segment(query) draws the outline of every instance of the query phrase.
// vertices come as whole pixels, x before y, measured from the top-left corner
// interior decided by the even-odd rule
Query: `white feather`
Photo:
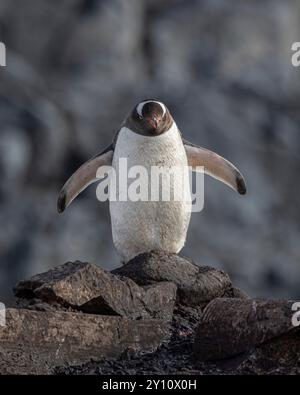
[[[113,240],[117,250],[125,262],[141,253],[157,249],[178,253],[184,245],[190,218],[190,210],[188,210],[186,201],[172,201],[139,201],[135,202],[129,201],[124,202],[110,201],[110,209]],[[144,136],[134,133],[130,129],[123,127],[119,133],[114,152],[113,163],[118,180],[119,174],[118,162],[120,158],[127,158],[129,170],[131,166],[142,165],[150,172],[151,166],[178,166],[184,172],[188,172],[186,152],[175,122],[170,130],[158,136],[152,137]],[[174,187],[182,188],[182,183],[175,179]],[[189,189],[186,193],[190,193]]]

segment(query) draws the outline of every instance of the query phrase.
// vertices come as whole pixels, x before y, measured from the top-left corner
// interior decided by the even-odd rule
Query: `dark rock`
[[[228,358],[217,361],[214,363],[225,372],[229,372],[233,369],[237,372],[249,374],[295,374],[299,375],[300,363],[300,331],[291,331],[280,336],[275,337],[256,347],[248,352],[238,355],[232,358]]]
[[[164,343],[153,353],[143,354],[139,353],[131,354],[130,358],[121,357],[115,360],[104,358],[98,361],[92,361],[79,366],[70,366],[57,369],[55,373],[64,375],[113,374],[119,371],[123,374],[141,374],[145,375],[156,374],[178,374],[201,375],[205,374],[214,375],[221,375],[228,374],[232,375],[283,374],[300,374],[299,354],[300,346],[300,332],[290,332],[270,340],[244,354],[221,360],[201,362],[193,357],[193,344],[194,336],[188,333],[195,330],[202,315],[201,309],[181,306],[175,308],[171,330],[170,342]]]
[[[279,367],[283,368],[300,367],[300,331],[293,331],[272,339],[263,344],[254,351],[248,359],[241,366],[241,368],[250,364],[258,371],[263,372],[267,370],[275,370]]]
[[[205,304],[218,297],[235,292],[233,289],[229,276],[222,271],[209,267],[198,266],[185,258],[181,257],[176,254],[167,253],[160,251],[153,251],[149,253],[140,254],[122,267],[115,269],[112,273],[130,278],[140,285],[152,284],[156,282],[166,281],[175,283],[178,288],[177,298],[179,303],[191,306]]]
[[[294,330],[292,323],[292,301],[278,300],[260,300],[240,299],[218,298],[210,303],[205,309],[196,333],[194,348],[195,354],[200,361],[215,360],[231,357],[248,351],[255,347],[264,343],[267,341]]]
[[[136,352],[129,355],[128,351],[116,359],[111,359],[103,358],[96,362],[89,362],[80,366],[71,366],[59,368],[55,370],[56,374],[70,375],[85,374],[116,374],[117,372],[121,374],[141,374],[145,375],[170,374],[182,373],[189,374],[202,373],[195,371],[193,363],[192,344],[193,346],[193,334],[202,313],[200,308],[195,308],[184,306],[177,306],[174,311],[173,319],[170,328],[170,338],[167,342],[163,342],[154,353],[142,353]]]
[[[140,320],[136,321],[118,317],[92,315],[79,313],[53,311],[41,312],[22,309],[6,309],[6,326],[0,328],[0,374],[50,374],[55,367],[86,363],[92,359],[97,360],[102,357],[113,358],[120,356],[128,349],[139,351],[154,351],[169,334],[169,325],[163,320]]]
[[[19,298],[28,300],[31,308],[36,304],[31,302],[36,298],[51,305],[58,304],[65,308],[79,309],[84,312],[98,314],[118,315],[134,319],[141,318],[158,318],[171,319],[176,296],[176,286],[172,283],[166,282],[145,287],[138,286],[135,282],[128,278],[120,278],[108,272],[93,264],[78,262],[72,263],[70,262],[55,268],[45,273],[39,274],[25,281],[20,282],[15,288],[15,295]],[[23,302],[22,306],[27,307]]]

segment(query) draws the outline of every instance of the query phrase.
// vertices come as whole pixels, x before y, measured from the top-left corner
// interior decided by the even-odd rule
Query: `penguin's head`
[[[136,105],[127,118],[124,125],[134,132],[146,136],[157,136],[162,134],[170,129],[174,121],[167,108],[162,102],[150,99],[142,101]]]

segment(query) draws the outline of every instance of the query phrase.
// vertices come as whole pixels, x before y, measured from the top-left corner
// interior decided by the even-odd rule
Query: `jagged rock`
[[[165,320],[130,320],[119,317],[92,315],[88,314],[56,311],[41,312],[22,309],[6,309],[6,327],[0,327],[0,374],[50,374],[55,367],[79,364],[105,357],[118,357],[128,349],[134,349],[138,351],[153,351],[168,337],[169,325]]]
[[[240,299],[218,298],[211,302],[205,309],[201,318],[196,334],[194,346],[195,355],[202,361],[223,359],[246,352],[255,347],[289,332],[296,330],[292,323],[292,318],[293,314],[292,307],[293,302],[284,300],[262,300]]]
[[[89,313],[100,314],[117,315],[134,319],[141,318],[158,318],[171,319],[176,297],[176,286],[170,282],[165,282],[145,287],[138,286],[135,282],[128,278],[120,278],[108,272],[93,264],[87,263],[83,263],[78,261],[73,263],[70,262],[21,282],[14,289],[15,295],[19,298],[29,300],[29,307],[33,309],[34,303],[31,302],[36,298],[49,304],[58,304],[65,308],[69,307]],[[23,301],[22,306],[25,306]]]
[[[177,298],[179,303],[191,306],[202,304],[206,304],[217,297],[226,296],[234,296],[237,289],[233,288],[229,277],[225,272],[209,267],[198,266],[185,258],[181,257],[176,254],[167,253],[160,251],[151,251],[153,252],[141,254],[130,261],[122,267],[115,269],[112,273],[130,278],[140,285],[144,285],[164,281],[173,282],[178,287]]]

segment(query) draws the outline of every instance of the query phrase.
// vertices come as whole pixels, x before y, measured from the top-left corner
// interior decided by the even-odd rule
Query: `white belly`
[[[144,166],[150,176],[152,166],[161,166],[165,169],[176,166],[178,170],[177,177],[172,178],[171,192],[186,189],[181,195],[182,199],[178,196],[167,201],[162,201],[161,195],[159,201],[130,201],[110,201],[110,208],[113,242],[122,259],[126,262],[141,253],[153,250],[161,250],[178,253],[184,245],[190,218],[190,202],[186,200],[190,195],[189,184],[182,182],[182,177],[188,177],[187,159],[185,150],[175,123],[170,130],[159,136],[153,137],[146,137],[135,133],[124,127],[119,134],[114,152],[113,165],[118,181],[119,175],[119,158],[127,158],[128,170],[133,166],[140,165]],[[151,178],[149,175],[149,183]]]

